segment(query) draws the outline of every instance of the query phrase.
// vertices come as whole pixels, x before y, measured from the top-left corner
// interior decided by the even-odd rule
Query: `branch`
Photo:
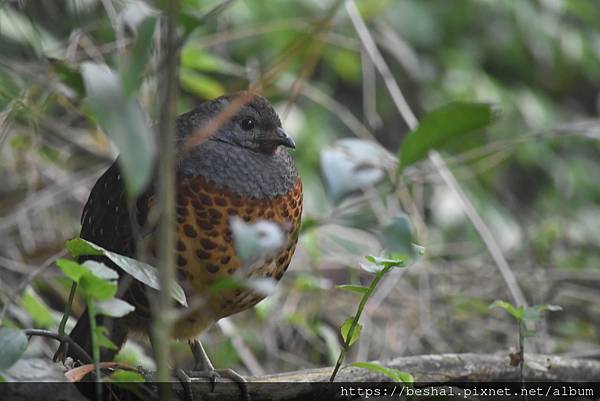
[[[388,367],[410,372],[415,378],[415,388],[421,383],[436,384],[450,386],[468,382],[490,383],[495,382],[515,383],[519,381],[519,366],[511,366],[509,355],[504,353],[488,354],[466,353],[468,354],[446,354],[403,357],[395,358],[388,362],[376,362]],[[347,366],[339,370],[336,382],[328,383],[331,367],[259,376],[248,377],[248,390],[252,399],[269,400],[297,400],[301,399],[328,400],[340,395],[340,387],[352,383],[369,383],[373,384],[391,382],[388,377],[363,369]],[[524,372],[524,381],[573,382],[596,382],[600,374],[600,361],[577,359],[557,356],[534,354],[527,354]],[[57,365],[41,359],[20,361],[6,372],[7,379],[23,381],[27,380],[44,381],[44,371],[54,381],[58,381],[55,373],[50,373],[52,367]],[[238,386],[218,379],[214,390],[221,399],[237,399],[239,390]],[[192,379],[194,395],[195,399],[202,399],[210,391],[208,382],[204,379]],[[173,382],[172,389],[175,394],[182,394],[180,382]],[[42,391],[44,387],[38,386],[32,388]]]

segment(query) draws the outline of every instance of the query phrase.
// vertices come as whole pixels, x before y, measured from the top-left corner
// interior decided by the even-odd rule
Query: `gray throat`
[[[286,150],[280,147],[271,155],[260,153],[238,146],[215,140],[208,140],[195,148],[179,162],[179,173],[188,177],[200,176],[232,191],[242,196],[260,199],[271,199],[288,193],[294,187],[298,174],[292,158]]]

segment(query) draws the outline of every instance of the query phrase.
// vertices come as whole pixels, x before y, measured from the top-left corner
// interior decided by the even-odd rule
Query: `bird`
[[[302,182],[289,149],[295,149],[295,142],[286,133],[274,108],[265,97],[249,91],[241,91],[204,102],[190,111],[178,116],[175,123],[176,162],[174,167],[176,179],[176,241],[175,250],[177,283],[183,288],[189,305],[171,327],[171,338],[189,341],[195,361],[193,370],[217,374],[198,338],[200,334],[220,319],[251,308],[266,296],[249,288],[229,288],[213,291],[210,286],[221,279],[233,276],[246,278],[266,278],[279,281],[287,270],[297,245],[303,205]],[[122,171],[117,159],[96,182],[83,209],[80,237],[115,253],[131,257],[142,247],[151,255],[156,255],[158,237],[157,222],[158,194],[156,173],[134,203],[129,205]],[[111,360],[131,333],[150,333],[152,321],[150,298],[154,291],[126,274],[104,256],[88,256],[79,260],[91,259],[99,261],[118,271],[120,297],[136,307],[134,311],[120,318],[97,316],[97,323],[107,328],[109,339],[116,345],[116,349],[102,348],[101,360]],[[236,252],[232,222],[234,218],[250,225],[263,220],[278,225],[284,234],[283,243],[276,250],[248,267]],[[70,333],[70,338],[91,355],[90,323],[85,310]],[[76,357],[74,350],[61,346],[55,355],[55,360],[64,360],[67,356]],[[200,135],[212,126],[214,131],[208,135]],[[230,379],[244,380],[233,372]]]

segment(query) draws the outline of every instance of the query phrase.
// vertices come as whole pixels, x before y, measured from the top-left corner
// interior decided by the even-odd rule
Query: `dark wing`
[[[135,241],[133,235],[132,220],[138,225],[137,229],[140,234],[147,234],[152,231],[145,227],[152,197],[152,190],[150,189],[138,197],[134,210],[134,216],[130,217],[126,193],[123,178],[120,172],[117,159],[111,166],[98,180],[91,191],[89,198],[83,210],[81,221],[82,227],[80,237],[111,251],[127,256],[135,257]]]

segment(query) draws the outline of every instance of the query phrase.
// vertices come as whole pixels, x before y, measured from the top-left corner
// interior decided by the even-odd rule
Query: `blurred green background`
[[[395,356],[449,352],[494,352],[516,347],[515,325],[501,312],[487,309],[495,299],[509,299],[509,290],[481,238],[465,216],[461,203],[426,159],[390,179],[402,142],[410,130],[394,105],[382,78],[364,50],[342,3],[312,0],[235,0],[220,12],[201,18],[220,1],[182,0],[177,22],[181,34],[186,34],[180,56],[178,112],[185,112],[204,100],[243,89],[271,73],[264,93],[278,107],[285,129],[297,140],[295,156],[305,187],[304,231],[290,269],[275,294],[251,310],[220,322],[202,337],[217,367],[230,367],[251,375],[334,364],[340,347],[339,326],[355,309],[359,297],[335,288],[336,284],[368,283],[371,276],[359,268],[364,255],[379,253],[381,245],[371,229],[403,211],[412,221],[416,242],[426,247],[426,254],[413,267],[388,275],[366,307],[362,338],[352,349],[348,360],[368,360]],[[492,104],[498,114],[494,125],[438,149],[490,230],[530,304],[555,303],[564,307],[536,324],[537,336],[530,340],[534,351],[600,358],[600,130],[596,119],[600,104],[600,9],[594,0],[428,0],[357,0],[357,5],[394,78],[417,116],[452,101],[474,101]],[[122,75],[137,59],[143,81],[131,84],[149,122],[156,121],[161,106],[157,101],[160,54],[156,45],[164,32],[157,28],[144,53],[135,50],[144,31],[143,21],[158,14],[160,4],[138,1],[1,1],[0,5],[0,294],[2,325],[56,329],[70,286],[52,262],[64,253],[64,241],[78,234],[80,212],[93,184],[119,151],[99,129],[80,73],[83,62],[105,63]],[[344,137],[378,142],[381,146],[350,141],[349,159],[383,177],[375,187],[367,176],[364,191],[344,192],[357,176],[338,174],[331,178],[321,170],[328,155],[336,154]],[[148,349],[145,339],[133,338],[120,357],[139,365]],[[57,344],[35,339],[27,352],[51,356]],[[174,345],[182,360],[189,356],[186,345]],[[344,196],[332,196],[336,184]],[[333,8],[333,18],[322,23]]]

